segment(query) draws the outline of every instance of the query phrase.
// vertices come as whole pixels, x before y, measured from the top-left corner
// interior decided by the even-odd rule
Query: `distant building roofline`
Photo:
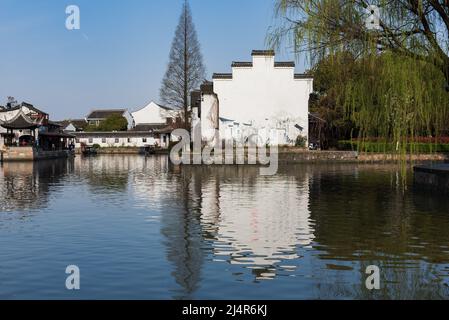
[[[91,113],[94,112],[123,112],[121,111],[125,112],[127,110],[125,109],[118,108],[116,109],[93,109],[90,111]]]
[[[298,73],[294,75],[294,78],[297,79],[314,79],[313,75],[307,74],[302,74]]]
[[[214,80],[217,79],[233,79],[233,77],[232,73],[214,73],[212,77]]]
[[[253,67],[253,62],[244,62],[234,61],[231,66],[234,67]]]
[[[131,112],[133,114],[142,110],[149,106],[149,105],[154,104],[158,106],[158,107],[168,111],[179,111],[180,109],[176,107],[172,107],[160,104],[160,103],[153,101],[151,101],[144,106],[137,109]]]
[[[295,66],[296,66],[294,61],[284,61],[282,62],[275,62],[274,65],[276,68],[288,67],[286,68],[295,68]]]
[[[253,50],[252,52],[252,56],[275,56],[275,51],[273,50]]]

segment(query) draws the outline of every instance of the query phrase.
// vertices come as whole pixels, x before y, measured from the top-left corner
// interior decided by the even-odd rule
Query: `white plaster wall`
[[[91,146],[95,144],[99,144],[101,148],[116,147],[144,147],[149,145],[153,146],[157,143],[161,146],[159,139],[155,139],[154,137],[146,137],[146,142],[142,141],[144,137],[132,137],[129,142],[127,138],[119,138],[118,142],[115,141],[116,138],[105,138],[106,140],[104,142],[103,138],[97,138],[97,137],[90,140],[87,138],[80,138],[76,140],[75,146],[80,149],[81,143],[85,143],[87,146]]]
[[[135,125],[144,124],[165,124],[166,122],[166,118],[163,114],[162,109],[156,103],[152,102],[140,110],[139,110],[132,113],[132,117],[134,118]]]
[[[291,67],[274,68],[274,57],[253,56],[253,68],[233,68],[233,79],[214,79],[214,91],[218,96],[220,103],[220,117],[231,119],[245,123],[252,122],[256,128],[263,128],[267,125],[271,128],[278,128],[277,122],[288,119],[292,128],[296,123],[305,128],[301,135],[308,136],[308,106],[309,96],[313,89],[313,79],[294,79],[295,69]],[[294,128],[288,131],[289,139],[295,140],[300,131]]]
[[[201,130],[203,141],[213,141],[215,137],[215,131],[219,128],[218,123],[218,119],[219,101],[216,96],[217,95],[211,94],[204,94],[202,98],[201,109]]]

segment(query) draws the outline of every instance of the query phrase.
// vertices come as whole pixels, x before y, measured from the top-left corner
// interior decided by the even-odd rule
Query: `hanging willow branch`
[[[417,136],[440,136],[448,125],[449,90],[449,0],[375,0],[371,1],[359,0],[277,0],[276,13],[279,18],[279,25],[269,33],[269,44],[278,48],[286,42],[295,53],[307,52],[312,66],[323,60],[335,61],[333,73],[344,73],[347,65],[337,62],[348,54],[354,57],[354,63],[358,71],[352,79],[346,79],[340,85],[338,100],[344,107],[348,116],[356,124],[360,140],[379,136],[387,143],[394,143],[398,151],[405,150],[407,143]],[[378,7],[380,14],[377,28],[371,29],[366,27],[367,19],[374,13],[369,11],[371,4]]]

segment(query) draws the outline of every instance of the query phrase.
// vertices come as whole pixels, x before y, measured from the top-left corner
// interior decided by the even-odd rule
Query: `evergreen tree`
[[[183,119],[184,127],[188,130],[190,129],[188,109],[190,92],[198,87],[205,77],[205,69],[198,39],[192,17],[190,8],[187,1],[184,2],[183,9],[171,48],[168,67],[162,83],[160,94],[162,103],[172,107],[182,109],[183,111]]]

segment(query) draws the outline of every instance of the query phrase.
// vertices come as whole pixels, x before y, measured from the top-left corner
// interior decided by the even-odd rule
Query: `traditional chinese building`
[[[213,141],[216,130],[220,131],[220,140],[245,140],[252,135],[257,135],[262,143],[281,145],[294,145],[299,137],[308,138],[309,117],[308,113],[309,97],[313,89],[313,78],[307,75],[295,73],[295,62],[275,62],[275,52],[270,50],[254,50],[252,54],[252,62],[232,62],[232,73],[217,73],[213,75],[213,81],[204,83],[199,90],[192,93],[191,101],[192,107],[192,125],[201,127],[202,141]]]
[[[49,120],[49,115],[27,103],[23,103],[14,107],[4,108],[0,109],[0,143],[1,157],[2,161],[13,160],[33,160],[57,157],[65,157],[69,155],[70,142],[75,137],[61,131],[61,126]]]

